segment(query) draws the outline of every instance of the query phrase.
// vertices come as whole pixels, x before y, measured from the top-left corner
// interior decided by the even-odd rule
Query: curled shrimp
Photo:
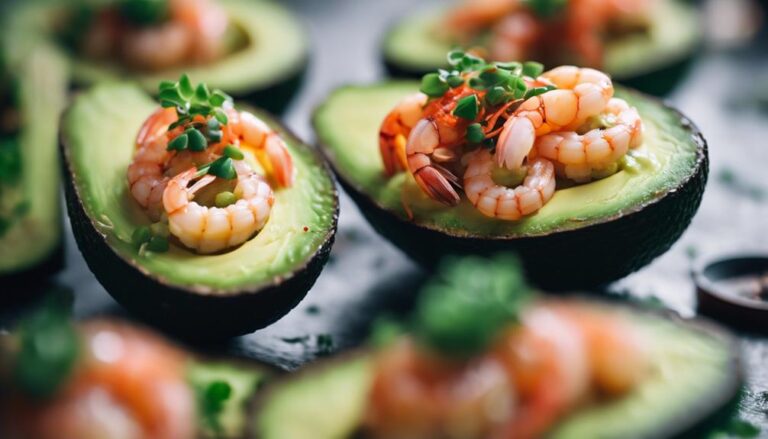
[[[489,49],[490,57],[497,60],[513,60],[526,59],[535,43],[539,40],[544,31],[544,27],[530,11],[521,10],[508,15],[497,23],[493,28]]]
[[[291,187],[294,179],[294,169],[291,156],[284,141],[280,135],[262,120],[249,112],[239,112],[231,108],[228,112],[229,121],[225,126],[226,130],[222,144],[231,143],[237,144],[245,149],[254,151],[257,158],[267,174],[273,178],[280,187]]]
[[[516,398],[512,384],[501,363],[493,358],[482,358],[465,363],[447,364],[420,351],[408,338],[379,354],[370,395],[370,401],[364,422],[367,431],[374,438],[384,438],[489,437],[492,432],[511,420]]]
[[[638,112],[625,101],[619,98],[612,98],[600,116],[609,127],[603,128],[595,128],[582,135],[572,131],[552,133],[536,138],[536,148],[539,155],[554,161],[561,166],[563,176],[578,181],[586,181],[591,178],[593,171],[601,171],[609,165],[615,163],[625,155],[629,149],[639,147],[642,142],[643,124]]]
[[[374,367],[374,377],[364,422],[366,432],[375,437],[442,437],[524,439],[543,438],[550,429],[575,409],[597,396],[620,396],[634,389],[648,375],[650,364],[644,338],[622,315],[598,308],[565,302],[548,301],[534,304],[523,313],[518,324],[503,328],[487,351],[473,358],[450,361],[420,349],[411,339],[405,337],[378,354]]]
[[[446,28],[458,30],[463,33],[472,33],[489,26],[521,7],[519,0],[468,0],[448,13],[445,18]]]
[[[211,61],[219,56],[223,48],[223,39],[229,23],[227,15],[223,8],[210,0],[170,0],[171,15],[173,20],[183,25],[189,34],[192,51],[189,55],[193,61],[200,63]]]
[[[209,0],[171,0],[168,4],[168,18],[156,24],[145,26],[138,26],[125,20],[117,9],[106,9],[101,11],[83,39],[82,48],[89,56],[98,57],[108,56],[117,52],[127,64],[139,69],[152,70],[162,70],[192,62],[197,63],[209,62],[220,56],[224,49],[225,36],[229,21],[225,10],[219,5]]]
[[[464,175],[464,191],[470,202],[484,215],[504,220],[517,220],[524,216],[529,215],[539,210],[553,196],[555,189],[555,173],[553,164],[549,160],[538,158],[529,161],[527,174],[522,184],[515,188],[511,188],[497,184],[493,179],[492,174],[496,165],[489,151],[485,149],[480,149],[474,152],[470,153],[468,165]]]
[[[156,337],[142,330],[111,322],[93,321],[81,325],[80,332],[83,339],[81,356],[72,376],[54,399],[43,402],[16,401],[11,408],[13,421],[8,423],[12,437],[22,439],[102,438],[163,439],[191,439],[195,437],[196,411],[194,395],[186,382],[186,356]]]
[[[381,125],[379,132],[379,147],[386,175],[390,176],[408,168],[406,156],[406,143],[411,131],[423,115],[423,108],[428,99],[426,95],[419,92],[403,98],[387,115]]]
[[[423,117],[415,125],[408,136],[406,147],[407,168],[422,191],[433,199],[448,205],[456,205],[461,200],[455,188],[460,188],[459,180],[450,168],[459,161],[465,141],[466,127],[472,122],[451,114],[458,100],[472,94],[482,95],[482,92],[477,92],[463,85],[449,90],[440,98],[428,102],[423,111]],[[478,118],[483,116],[479,113]]]
[[[533,147],[536,137],[555,131],[566,130],[574,130],[580,126],[589,118],[602,112],[613,95],[613,87],[611,79],[605,74],[593,69],[568,66],[561,66],[542,74],[539,79],[553,83],[558,88],[525,100],[506,121],[498,139],[495,156],[498,165],[514,170],[520,168]]]
[[[244,162],[236,161],[237,182],[234,193],[238,200],[224,208],[203,206],[193,200],[196,192],[213,182],[216,177],[209,175],[204,176],[190,186],[198,170],[194,167],[170,179],[163,195],[163,205],[168,218],[170,233],[178,239],[183,245],[200,253],[213,253],[242,244],[263,228],[269,217],[274,200],[273,192],[269,185]]]
[[[496,437],[533,438],[540,437],[566,413],[584,399],[589,390],[590,372],[585,339],[578,326],[550,307],[543,305],[535,306],[523,315],[519,326],[513,327],[501,336],[493,353],[506,368],[518,395],[519,401],[518,409],[513,418]]]
[[[166,164],[172,155],[167,149],[167,136],[168,126],[177,120],[175,109],[165,108],[159,108],[142,125],[136,139],[136,151],[132,161],[128,168],[127,177],[130,191],[133,197],[153,221],[159,220],[162,213],[161,199],[168,181],[164,173]]]

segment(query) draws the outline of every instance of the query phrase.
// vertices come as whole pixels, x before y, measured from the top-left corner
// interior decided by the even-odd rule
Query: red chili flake
[[[310,229],[306,226],[303,227],[304,232],[308,232],[309,230]]]

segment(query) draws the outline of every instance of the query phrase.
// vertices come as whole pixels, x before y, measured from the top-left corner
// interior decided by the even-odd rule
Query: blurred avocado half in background
[[[302,25],[287,9],[275,2],[264,0],[212,0],[212,3],[222,8],[228,19],[226,30],[221,38],[222,52],[214,60],[203,62],[186,62],[169,67],[141,68],[129,65],[117,57],[125,54],[125,47],[111,47],[99,58],[84,55],[84,44],[106,40],[106,35],[95,39],[93,26],[107,14],[117,15],[114,25],[105,25],[106,32],[157,30],[153,38],[166,28],[171,0],[79,0],[64,2],[45,0],[16,1],[6,15],[14,17],[6,24],[6,50],[13,60],[24,56],[20,42],[32,39],[41,39],[56,47],[68,61],[71,69],[71,82],[76,87],[84,87],[103,80],[128,79],[138,81],[149,93],[157,93],[157,82],[177,79],[182,72],[186,72],[194,82],[206,82],[210,87],[221,89],[239,100],[247,101],[273,112],[282,112],[300,86],[309,61],[309,49],[308,40]],[[165,57],[173,49],[168,43],[162,53]],[[146,33],[141,38],[150,38]]]
[[[44,277],[60,269],[63,264],[62,227],[60,208],[60,172],[57,136],[59,118],[65,104],[67,91],[66,63],[54,50],[44,45],[24,45],[25,57],[14,64],[0,55],[0,277],[7,288],[2,291],[11,291],[13,286],[24,281],[42,281]],[[10,299],[2,294],[0,300]]]
[[[660,0],[652,11],[646,29],[631,29],[622,35],[614,36],[605,42],[602,70],[610,74],[616,82],[652,95],[662,96],[671,92],[682,80],[701,51],[703,33],[696,4],[685,0]],[[388,73],[395,77],[415,78],[438,69],[447,67],[446,53],[458,44],[447,35],[445,25],[441,21],[451,7],[446,7],[408,16],[395,23],[383,37],[381,49],[381,58]],[[475,37],[472,43],[487,50],[491,32],[489,27]],[[555,2],[527,0],[525,4],[564,5],[566,1]],[[560,60],[553,65],[565,63],[584,64],[573,60]],[[552,62],[535,56],[537,61]],[[453,4],[461,4],[464,0],[456,0]]]

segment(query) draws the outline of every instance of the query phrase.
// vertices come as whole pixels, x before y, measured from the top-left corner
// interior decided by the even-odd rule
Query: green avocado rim
[[[451,236],[503,240],[543,236],[609,222],[643,209],[682,187],[698,173],[706,161],[706,143],[697,128],[683,115],[654,98],[620,87],[616,94],[637,107],[646,124],[645,145],[639,149],[654,152],[653,161],[638,157],[634,167],[623,170],[607,178],[586,184],[557,190],[554,197],[537,213],[517,221],[501,221],[482,216],[464,197],[457,207],[447,207],[425,196],[405,172],[391,178],[385,177],[378,149],[377,134],[380,122],[400,98],[418,89],[418,83],[410,81],[390,81],[371,85],[342,87],[333,91],[314,113],[313,122],[319,145],[341,181],[370,199],[376,206],[399,222],[406,222]],[[410,219],[403,206],[405,200],[415,217]],[[617,189],[629,187],[630,195]],[[664,178],[657,178],[659,172],[664,173]]]
[[[653,26],[650,33],[645,35],[632,35],[608,44],[606,48],[606,57],[604,70],[619,80],[635,77],[647,73],[685,58],[699,47],[702,37],[696,8],[679,0],[662,0],[654,14]],[[408,71],[430,71],[447,65],[444,54],[453,48],[452,43],[435,38],[431,31],[441,15],[440,11],[431,11],[427,13],[410,16],[392,26],[385,36],[382,45],[383,54],[388,63]]]
[[[60,44],[52,33],[51,21],[58,15],[57,4],[52,2],[30,2],[14,10],[14,20],[6,24],[9,28],[5,49],[15,59],[23,57],[27,40],[43,38],[56,46],[69,60],[74,83],[89,84],[107,80],[117,80],[128,77],[138,82],[151,93],[155,93],[157,85],[162,79],[176,79],[185,71],[194,82],[204,82],[213,88],[220,88],[233,95],[241,96],[279,84],[288,78],[296,75],[306,67],[309,53],[308,37],[303,26],[286,8],[275,2],[267,0],[221,0],[234,24],[249,41],[245,48],[229,54],[207,65],[170,69],[153,73],[133,72],[112,62],[91,61],[74,55]],[[280,44],[256,44],[259,40],[276,42]]]
[[[257,110],[253,112],[279,132],[284,139],[293,158],[296,173],[293,187],[277,189],[270,219],[262,231],[238,248],[222,254],[199,255],[172,244],[168,253],[139,253],[129,239],[135,228],[149,224],[149,220],[128,191],[125,173],[133,153],[135,136],[144,119],[158,106],[143,90],[130,83],[103,83],[78,96],[63,116],[61,141],[68,175],[71,180],[77,202],[81,205],[99,240],[103,240],[120,259],[160,284],[180,287],[187,291],[203,295],[230,296],[245,292],[256,293],[265,287],[279,285],[305,268],[328,244],[335,233],[338,211],[338,200],[334,180],[327,166],[314,149],[306,145],[265,112]],[[77,125],[83,124],[101,129],[77,130]],[[269,255],[270,251],[278,252],[274,259]],[[83,158],[83,150],[89,154]]]
[[[658,342],[655,364],[660,372],[627,397],[575,412],[556,427],[547,437],[561,439],[595,437],[598,430],[606,437],[669,437],[690,432],[727,407],[738,397],[743,379],[739,349],[730,333],[704,319],[683,319],[669,311],[648,310],[632,304],[612,305],[587,299],[598,306],[618,308],[645,325],[644,330]],[[371,351],[363,350],[307,367],[296,374],[275,381],[259,396],[251,426],[258,437],[269,439],[282,437],[323,439],[350,437],[359,432],[370,374]],[[645,424],[637,419],[629,419],[638,414],[633,409],[650,397],[659,399],[653,410],[647,410],[639,417],[649,421]],[[335,416],[312,417],[319,414],[315,402],[322,398],[322,407],[329,408],[338,404]],[[675,372],[673,362],[680,358],[691,364]],[[669,377],[674,377],[686,385],[669,386]],[[707,380],[689,371],[697,368],[708,376]],[[285,424],[285,418],[302,419],[301,423]],[[687,399],[688,403],[675,405],[676,397]],[[637,427],[650,424],[646,431],[637,433]],[[698,360],[714,359],[705,366]],[[615,431],[616,435],[605,435],[607,430]],[[319,389],[310,394],[306,393],[309,388]],[[311,436],[301,435],[310,431]],[[679,336],[671,337],[673,331]]]

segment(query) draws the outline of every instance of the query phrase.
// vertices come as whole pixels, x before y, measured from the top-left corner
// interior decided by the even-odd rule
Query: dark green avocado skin
[[[672,63],[662,66],[658,69],[636,75],[625,77],[614,77],[615,81],[626,86],[654,96],[665,96],[672,92],[682,81],[687,75],[698,56],[698,50]],[[384,55],[382,49],[382,58],[385,69],[389,76],[397,78],[414,78],[419,79],[424,75],[434,70],[415,70],[399,65],[396,61],[389,58]]]
[[[557,232],[542,236],[507,239],[488,239],[454,236],[419,226],[377,206],[368,195],[360,191],[337,171],[337,177],[345,190],[352,198],[377,232],[390,241],[416,262],[432,271],[445,255],[490,255],[500,252],[515,251],[523,260],[528,277],[534,284],[551,291],[594,288],[619,279],[643,267],[668,250],[688,227],[700,204],[707,181],[709,166],[707,144],[697,128],[682,115],[678,113],[698,147],[696,164],[689,178],[676,189],[660,199],[640,209],[601,223],[573,230]]]
[[[44,293],[48,284],[53,276],[64,268],[65,262],[65,244],[63,238],[46,258],[35,265],[21,271],[6,274],[0,277],[0,285],[11,294],[0,294],[0,305],[23,302],[33,299]]]
[[[252,332],[276,321],[296,306],[315,282],[328,259],[335,236],[335,231],[305,266],[290,277],[258,290],[226,296],[201,294],[159,282],[145,274],[115,253],[87,216],[71,180],[67,178],[65,189],[68,211],[77,245],[92,272],[105,289],[122,305],[143,320],[183,338],[199,340],[216,340]]]
[[[240,100],[262,108],[274,114],[283,114],[294,98],[301,87],[305,79],[310,61],[308,56],[307,59],[302,63],[302,67],[290,75],[276,81],[271,85],[265,88],[253,91],[245,94],[232,96],[237,100]]]
[[[335,237],[338,214],[338,200],[335,207],[333,225],[323,246],[299,269],[289,277],[277,279],[270,285],[258,287],[252,291],[244,290],[234,294],[203,294],[169,284],[147,275],[117,254],[109,245],[87,214],[75,186],[73,174],[69,164],[68,149],[63,140],[61,146],[66,203],[68,214],[78,248],[95,277],[117,302],[146,322],[163,329],[179,337],[194,340],[218,340],[249,333],[273,323],[293,309],[305,296],[316,280],[329,257]]]

